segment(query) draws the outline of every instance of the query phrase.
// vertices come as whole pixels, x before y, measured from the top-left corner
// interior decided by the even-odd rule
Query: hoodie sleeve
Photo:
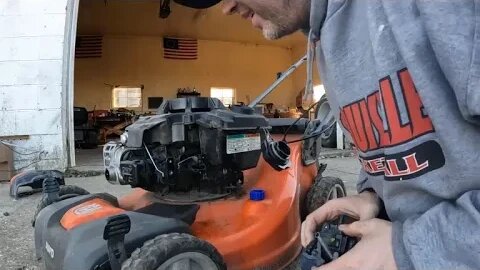
[[[358,177],[357,186],[357,192],[360,193],[366,190],[373,190],[373,186],[369,180],[367,173],[362,169],[361,169]]]
[[[419,74],[418,81],[419,86],[428,84],[427,80],[445,81],[448,87],[439,88],[427,96],[441,95],[456,102],[451,104],[445,104],[444,109],[452,113],[460,112],[459,122],[463,119],[475,125],[480,125],[480,0],[437,0],[410,0],[398,1],[382,0],[383,6],[388,14],[400,50],[405,61],[411,66],[412,76]],[[466,191],[457,197],[446,198],[425,212],[416,216],[410,216],[405,220],[393,222],[393,243],[395,259],[399,270],[413,269],[418,270],[436,269],[440,270],[461,269],[480,269],[480,234],[478,229],[480,225],[480,190],[466,187]],[[438,72],[422,72],[422,70],[431,69],[437,71],[438,67]],[[460,173],[452,172],[449,177],[454,177]],[[459,178],[457,185],[466,185]],[[419,204],[423,198],[419,196]],[[476,179],[480,182],[480,176]]]
[[[454,91],[455,98],[462,116],[468,121],[476,124],[480,124],[480,0],[457,0],[453,1],[447,0],[434,1],[428,0],[417,0],[415,5],[428,37],[429,42],[436,57],[436,59],[449,84]]]
[[[457,269],[478,269],[480,262],[480,236],[478,229],[480,226],[480,191],[475,190],[463,194],[460,198],[455,201],[446,201],[437,205],[422,215],[410,218],[402,223],[396,221],[393,225],[393,243],[396,263],[399,270],[416,269],[436,269],[440,270]]]

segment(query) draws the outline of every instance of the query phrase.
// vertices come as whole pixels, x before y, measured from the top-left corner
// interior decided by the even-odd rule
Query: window
[[[315,102],[319,101],[325,93],[325,91],[324,86],[320,84],[321,85],[318,85],[314,86],[313,91],[314,89],[314,98]]]
[[[113,92],[113,107],[116,108],[140,108],[142,105],[142,87],[127,87],[121,86],[123,87],[114,87]]]
[[[210,96],[214,98],[218,98],[225,106],[229,106],[234,104],[235,100],[235,90],[231,88],[218,88],[212,87],[211,89]]]

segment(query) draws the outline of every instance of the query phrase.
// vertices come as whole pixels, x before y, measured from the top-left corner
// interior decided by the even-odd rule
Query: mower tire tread
[[[58,195],[59,195],[60,200],[62,200],[62,197],[66,197],[64,199],[72,197],[68,195],[78,195],[78,196],[82,195],[86,195],[90,194],[88,191],[80,187],[73,185],[67,185],[63,186],[60,186]],[[32,225],[34,228],[35,224],[35,221],[40,211],[47,206],[48,206],[48,202],[44,196],[42,196],[42,197],[38,204],[32,220]]]
[[[221,256],[213,245],[205,241],[188,234],[173,233],[169,234],[163,234],[145,242],[141,248],[137,248],[131,255],[122,265],[122,270],[138,269],[139,270],[149,270],[156,269],[161,266],[164,262],[173,257],[182,253],[189,252],[193,252],[202,253],[210,258],[217,266],[218,270],[226,270],[227,268]]]
[[[329,200],[329,193],[332,188],[336,185],[340,185],[344,192],[345,197],[346,195],[346,191],[345,186],[343,182],[340,178],[327,176],[322,178],[319,174],[315,180],[307,194],[306,199],[306,206],[307,214],[311,213],[320,207],[324,204]]]

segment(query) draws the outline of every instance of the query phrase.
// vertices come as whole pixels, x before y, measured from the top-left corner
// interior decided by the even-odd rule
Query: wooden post
[[[14,171],[13,164],[13,153],[11,149],[6,146],[2,144],[0,144],[0,181],[9,181],[13,176],[13,169]]]
[[[5,181],[9,181],[15,174],[14,163],[13,165],[14,159],[13,152],[11,148],[14,148],[0,143],[0,182]],[[0,136],[0,141],[5,141],[26,140],[30,139],[28,135],[20,135],[18,136]]]

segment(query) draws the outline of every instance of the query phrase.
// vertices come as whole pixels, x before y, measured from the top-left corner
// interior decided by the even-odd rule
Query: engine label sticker
[[[226,141],[226,150],[227,154],[232,154],[253,151],[261,149],[261,140],[259,134],[238,134],[236,135],[228,135]]]

